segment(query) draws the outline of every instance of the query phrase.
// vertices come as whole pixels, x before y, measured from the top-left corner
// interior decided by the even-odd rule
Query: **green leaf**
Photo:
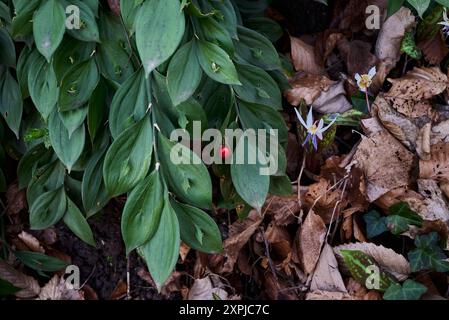
[[[269,40],[259,33],[250,29],[240,26],[238,28],[238,40],[235,41],[237,56],[243,61],[252,65],[257,66],[265,70],[275,70],[281,68],[281,63],[277,52],[273,44]]]
[[[174,268],[178,260],[180,244],[180,236],[179,223],[175,212],[171,206],[169,200],[165,199],[164,207],[161,216],[159,226],[155,234],[146,244],[139,248],[139,252],[146,262],[152,277],[158,288],[160,290],[165,281],[168,279]]]
[[[422,56],[422,52],[421,50],[417,45],[415,41],[415,37],[414,32],[406,32],[401,44],[401,52],[405,53],[412,58],[416,60],[420,60]]]
[[[409,230],[409,221],[403,217],[402,217],[398,215],[391,215],[387,217],[386,218],[385,222],[386,220],[387,228],[395,235],[399,235]]]
[[[148,172],[152,160],[153,140],[153,129],[148,115],[140,121],[125,131],[113,142],[106,155],[103,171],[103,174],[106,187],[110,196],[114,197],[128,192],[144,178]]]
[[[378,211],[373,210],[365,214],[363,218],[366,224],[367,236],[370,239],[375,237],[387,231],[389,231],[388,230],[385,217],[381,217],[381,216]]]
[[[14,44],[8,32],[5,28],[0,28],[0,64],[10,67],[15,67],[16,61],[16,53]]]
[[[23,251],[15,251],[14,254],[23,264],[32,269],[39,271],[50,272],[54,272],[59,271],[67,267],[68,264],[60,259],[35,252]]]
[[[103,176],[103,170],[106,148],[98,151],[92,155],[87,164],[84,172],[81,189],[82,199],[84,209],[88,218],[96,214],[106,205],[109,200],[109,196],[104,183]]]
[[[220,15],[217,15],[217,18],[222,25],[227,29],[231,37],[235,39],[237,38],[237,25],[238,25],[236,12],[232,1],[210,1],[210,5],[219,11]]]
[[[23,109],[23,103],[19,86],[16,80],[13,78],[8,69],[4,69],[0,68],[0,112],[5,120],[8,126],[15,134],[18,139],[19,137],[19,130],[21,122]]]
[[[171,61],[168,68],[167,77],[168,92],[175,107],[176,106],[190,98],[194,93],[201,81],[202,75],[202,70],[196,57],[193,41],[190,41],[183,46],[176,52]]]
[[[430,0],[407,0],[409,4],[415,8],[421,18],[422,18],[423,15],[428,8],[430,4]]]
[[[64,126],[67,130],[69,135],[69,138],[71,138],[74,132],[83,125],[85,119],[86,119],[88,111],[88,107],[87,106],[83,106],[83,107],[73,110],[61,112],[59,112],[59,116]]]
[[[266,17],[253,17],[245,21],[245,26],[253,30],[262,35],[268,39],[273,43],[277,42],[281,38],[283,34],[282,27],[278,23],[271,19]]]
[[[58,188],[58,189],[44,193],[38,197],[31,207],[30,210],[30,225],[33,230],[43,230],[57,223],[64,215],[66,211],[67,205],[67,201],[65,192],[63,187]]]
[[[36,52],[32,55],[39,55],[36,57],[30,57],[32,63],[29,65],[28,82],[28,87],[30,95],[37,109],[45,121],[46,121],[58,102],[59,96],[59,89],[55,71],[52,64],[47,63],[45,59]]]
[[[207,253],[218,253],[222,251],[222,240],[220,231],[215,221],[205,212],[197,208],[179,203],[173,200],[171,204],[177,215],[180,226],[180,234],[182,241],[192,248]]]
[[[28,186],[27,195],[27,200],[30,207],[31,207],[39,196],[48,191],[52,191],[59,188],[63,186],[64,182],[65,175],[65,171],[64,167],[59,160],[56,160],[51,163],[39,168],[34,171],[32,178]]]
[[[383,297],[386,300],[419,300],[423,294],[427,292],[427,287],[410,279],[409,279],[404,282],[402,286],[399,284],[394,284],[389,287],[384,294]]]
[[[33,174],[37,166],[41,165],[48,162],[53,154],[51,149],[47,149],[43,143],[40,143],[27,151],[24,155],[20,160],[18,165],[17,172],[19,183],[19,190],[24,188],[30,183]]]
[[[350,272],[353,278],[359,283],[366,286],[368,278],[372,275],[372,271],[368,268],[373,267],[377,267],[380,273],[379,276],[379,286],[378,291],[383,292],[387,290],[390,286],[396,283],[396,280],[389,274],[382,270],[374,259],[370,256],[361,251],[355,250],[340,250],[341,254],[343,257],[346,266]]]
[[[405,0],[388,0],[388,5],[387,9],[388,13],[388,17],[392,15],[398,11],[402,6],[404,4]]]
[[[0,168],[0,192],[6,192],[7,187],[6,180],[6,179],[2,170]]]
[[[233,88],[240,99],[247,102],[269,106],[277,110],[282,109],[282,96],[279,88],[276,82],[271,77],[269,74],[260,68],[250,65],[241,65],[237,65],[237,69],[242,86],[233,86]]]
[[[155,69],[170,58],[177,48],[182,39],[185,29],[185,18],[181,8],[179,0],[151,0],[144,3],[140,9],[136,19],[136,40],[137,46],[145,71],[146,77]]]
[[[7,281],[0,279],[0,296],[7,296],[12,295],[21,290],[21,289],[16,287]]]
[[[129,195],[123,213],[121,223],[122,236],[126,246],[126,251],[127,255],[133,250],[143,245],[153,237],[158,229],[164,204],[164,188],[161,182],[158,170],[154,172],[137,185]]]
[[[43,2],[35,13],[33,19],[33,32],[36,46],[40,53],[46,58],[49,63],[51,58],[63,39],[65,31],[65,26],[66,18],[65,11],[59,1],[55,0],[49,0]]]
[[[107,100],[107,86],[104,80],[100,80],[89,101],[87,119],[88,129],[92,144],[95,139],[98,133],[101,129],[104,124],[106,116],[105,114],[107,109],[106,98]]]
[[[293,192],[291,182],[289,177],[285,175],[283,176],[274,176],[270,177],[270,183],[269,192],[270,194],[278,196],[283,197],[291,196]]]
[[[91,246],[95,247],[95,241],[93,236],[92,231],[86,219],[83,215],[79,209],[71,199],[67,197],[67,209],[63,219],[64,222],[71,231],[82,240]]]
[[[99,32],[98,27],[95,16],[96,15],[92,7],[86,4],[84,0],[62,0],[65,8],[66,8],[70,5],[75,5],[80,9],[81,27],[80,29],[75,29],[77,28],[67,30],[68,34],[74,38],[86,42],[99,42]]]
[[[144,70],[142,68],[124,82],[115,94],[111,104],[109,115],[109,127],[113,138],[116,139],[121,133],[144,117],[150,103],[149,90],[149,80],[145,79]]]
[[[397,215],[402,217],[407,220],[409,224],[415,225],[419,227],[421,227],[423,223],[423,218],[417,213],[411,209],[408,203],[404,202],[400,202],[400,203],[394,205],[389,208],[389,211],[390,215]]]
[[[144,0],[136,0],[132,1],[126,0],[120,0],[120,5],[121,15],[124,21],[126,27],[129,33],[129,34],[133,34],[135,29],[135,27],[136,17],[141,8],[141,6]]]
[[[210,42],[200,40],[195,42],[196,51],[198,60],[204,72],[212,79],[218,82],[225,84],[237,85],[241,85],[235,66],[228,54],[222,49],[218,46]]]
[[[18,40],[23,39],[27,36],[32,33],[33,25],[32,20],[33,22],[33,15],[36,10],[41,2],[41,0],[25,0],[21,1],[16,1],[14,4],[14,8],[16,12],[16,15],[12,21],[12,34],[14,38]]]
[[[70,111],[79,108],[88,102],[100,79],[100,75],[95,60],[90,59],[86,61],[74,66],[68,70],[62,80],[59,101],[59,109],[62,111]]]
[[[85,143],[85,131],[84,124],[75,130],[71,136],[60,118],[58,112],[54,111],[50,116],[48,126],[50,139],[53,149],[60,160],[67,168],[69,172],[80,157],[83,151]]]
[[[233,183],[236,190],[243,200],[260,212],[262,207],[264,204],[268,194],[270,183],[270,179],[269,175],[264,174],[260,171],[266,167],[261,164],[261,159],[265,159],[265,155],[261,153],[255,142],[258,139],[252,135],[250,136],[242,136],[238,142],[234,154],[233,162],[231,165],[231,174]]]
[[[192,20],[200,22],[198,24],[202,32],[204,40],[208,41],[217,45],[226,51],[229,55],[233,55],[235,50],[234,48],[234,44],[230,35],[225,27],[218,21],[211,17],[204,17],[204,18]]]
[[[415,244],[417,248],[409,252],[408,255],[412,272],[417,272],[423,270],[430,270],[438,272],[449,272],[449,262],[445,261],[447,257],[439,246],[438,243],[438,235],[435,231],[426,235],[420,235],[415,238]]]
[[[203,208],[210,208],[212,203],[212,184],[209,173],[206,167],[198,156],[188,148],[181,144],[171,141],[161,134],[158,134],[158,148],[162,172],[171,190],[182,200],[192,205]]]

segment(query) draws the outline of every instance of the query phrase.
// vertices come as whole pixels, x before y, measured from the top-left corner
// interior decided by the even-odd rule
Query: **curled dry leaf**
[[[412,29],[415,24],[415,17],[410,9],[403,7],[387,19],[380,30],[375,49],[375,53],[377,57],[388,65],[390,70],[395,67],[396,63],[399,61],[401,54],[401,44],[406,32]]]
[[[446,45],[445,41],[441,33],[439,31],[433,38],[429,39],[424,39],[418,42],[417,45],[422,51],[425,59],[430,65],[438,65],[442,62],[445,57],[449,52],[449,50]]]
[[[408,118],[404,116],[392,108],[382,94],[379,94],[374,102],[373,107],[376,111],[380,121],[387,130],[396,138],[400,141],[412,151],[416,150],[416,142],[418,138],[418,127]]]
[[[230,226],[229,234],[229,238],[225,240],[223,244],[225,255],[227,259],[223,267],[222,273],[232,272],[236,261],[239,254],[239,252],[248,241],[255,232],[262,221],[263,217],[256,211],[254,210],[249,214],[248,218],[242,221],[237,221]]]
[[[15,293],[16,297],[20,298],[27,299],[35,297],[40,293],[41,289],[36,279],[26,275],[16,270],[10,265],[4,261],[0,259],[0,278],[7,281],[12,284],[17,288],[23,289]]]
[[[449,144],[442,143],[431,146],[431,158],[427,161],[423,159],[419,161],[419,174],[420,178],[425,179],[432,179],[438,181],[438,182],[449,183]]]
[[[7,209],[6,211],[8,215],[16,215],[20,213],[20,212],[28,207],[27,206],[26,194],[24,190],[19,190],[17,181],[14,183],[9,185],[7,190],[6,193],[6,199]]]
[[[45,253],[45,251],[43,247],[41,245],[38,239],[24,231],[22,231],[18,236],[18,237],[30,250],[34,252]]]
[[[68,287],[64,279],[59,277],[58,275],[54,275],[52,279],[44,286],[40,292],[39,297],[35,300],[84,300],[84,296],[82,292]]]
[[[430,144],[433,145],[441,143],[449,143],[449,120],[445,120],[437,124],[432,127]]]
[[[296,246],[298,250],[297,255],[303,269],[306,274],[312,274],[314,271],[321,254],[321,249],[325,240],[325,237],[327,230],[326,226],[320,216],[311,211],[308,214],[301,227],[296,238],[297,243]]]
[[[426,220],[433,221],[440,220],[446,223],[449,222],[449,209],[448,204],[443,194],[436,181],[429,179],[417,179],[419,193],[424,197],[424,206],[417,212]]]
[[[366,180],[367,194],[369,201],[373,202],[385,194],[394,189],[403,186],[407,186],[410,181],[410,174],[413,168],[415,156],[403,146],[403,145],[384,129],[378,131],[379,127],[377,121],[370,119],[362,121],[365,128],[372,132],[371,137],[364,137],[358,147],[354,159],[363,172]]]
[[[310,292],[306,294],[306,300],[339,300],[337,301],[346,300],[356,300],[356,298],[347,293],[338,292],[320,291],[313,291],[315,292]]]
[[[323,67],[318,64],[316,60],[316,56],[314,47],[306,43],[300,39],[294,37],[290,37],[291,43],[291,55],[293,64],[296,71],[303,71],[311,74],[320,75],[324,73]]]
[[[266,214],[271,215],[273,220],[276,225],[281,226],[286,226],[292,223],[296,220],[301,208],[298,201],[298,197],[296,194],[287,197],[271,196],[267,199],[266,203],[266,207],[262,209],[262,212],[266,212]],[[304,189],[303,195],[309,189]]]
[[[401,113],[409,117],[417,117],[427,115],[431,112],[431,105],[426,100],[430,99],[446,90],[448,83],[448,79],[446,75],[442,73],[439,67],[425,68],[419,68],[415,67],[412,71],[410,71],[403,77],[399,79],[387,79],[392,83],[392,87],[385,95],[386,99],[392,102],[394,108]],[[418,114],[417,110],[421,111]]]
[[[361,251],[370,256],[386,271],[390,272],[393,275],[400,281],[406,280],[411,272],[409,263],[403,255],[397,253],[391,249],[386,248],[380,245],[376,245],[372,243],[354,243],[342,245],[334,247],[334,251],[340,264],[343,270],[345,270],[343,259],[340,250],[350,250]]]
[[[327,244],[325,244],[320,257],[314,273],[312,277],[311,286],[311,292],[320,290],[324,291],[337,292],[347,293],[347,291],[340,273],[338,267],[338,263],[336,259],[331,246]]]
[[[270,245],[270,253],[271,257],[276,263],[278,262],[282,264],[285,260],[290,260],[292,248],[290,235],[285,227],[280,227],[276,225],[270,224],[265,232],[265,237]]]
[[[193,285],[190,289],[188,295],[188,300],[216,300],[217,296],[221,300],[228,300],[228,294],[223,288],[224,286],[217,276],[212,279],[208,276],[202,279],[196,279]]]
[[[416,149],[418,156],[423,160],[427,160],[425,161],[431,160],[431,137],[432,125],[430,122],[426,124],[419,130],[418,137],[416,143]]]

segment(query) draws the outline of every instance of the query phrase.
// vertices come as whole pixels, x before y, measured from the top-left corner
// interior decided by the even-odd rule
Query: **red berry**
[[[224,159],[228,158],[231,154],[231,152],[229,148],[227,146],[223,145],[224,146],[221,146],[220,150],[220,154],[223,159]]]

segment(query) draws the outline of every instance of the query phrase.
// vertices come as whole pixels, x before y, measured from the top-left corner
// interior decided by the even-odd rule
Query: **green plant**
[[[434,3],[439,4],[446,7],[449,7],[449,1],[447,0],[389,0],[388,3],[388,11],[389,15],[393,14],[394,13],[398,10],[404,5],[407,4],[414,8],[421,18],[424,14],[430,6]]]
[[[76,235],[89,244],[95,244],[87,219],[100,212],[111,198],[127,194],[128,198],[123,212],[122,231],[127,253],[136,249],[146,261],[157,285],[162,286],[176,264],[181,239],[193,248],[207,252],[221,251],[221,235],[213,219],[204,210],[213,208],[212,185],[209,169],[201,161],[177,165],[170,162],[170,152],[177,146],[188,159],[199,160],[190,149],[169,140],[171,132],[178,127],[191,132],[193,121],[200,121],[204,130],[208,128],[279,129],[279,171],[270,177],[255,174],[261,164],[235,165],[212,165],[211,170],[221,181],[221,194],[213,201],[224,208],[238,208],[241,218],[253,207],[260,210],[269,192],[282,194],[290,192],[290,183],[285,174],[286,160],[284,149],[287,141],[287,128],[279,112],[282,107],[280,87],[286,86],[281,60],[272,43],[279,38],[279,27],[273,29],[273,33],[263,27],[268,19],[261,16],[269,1],[193,0],[120,0],[120,16],[110,11],[105,1],[91,0],[0,0],[0,111],[11,132],[5,132],[4,142],[21,157],[18,167],[19,187],[26,188],[30,212],[30,224],[33,229],[44,229],[62,220]],[[80,10],[80,28],[66,29],[66,20],[74,17],[65,14],[72,4]]]

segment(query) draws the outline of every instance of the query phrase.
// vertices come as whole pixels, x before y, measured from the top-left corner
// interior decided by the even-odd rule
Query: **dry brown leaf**
[[[419,160],[419,174],[420,178],[427,179],[431,179],[435,180],[439,182],[449,183],[449,144],[442,143],[431,146],[431,157],[429,161],[423,160]]]
[[[21,290],[15,294],[16,297],[26,299],[36,297],[40,293],[41,289],[38,283],[35,279],[20,272],[16,270],[10,265],[4,261],[0,259],[0,278],[14,285],[16,288],[20,288]]]
[[[361,251],[370,256],[386,271],[390,272],[393,275],[400,281],[406,280],[411,272],[409,263],[404,256],[395,252],[391,249],[386,248],[380,245],[379,246],[372,243],[368,243],[354,243],[342,245],[334,247],[334,251],[340,263],[340,266],[344,267],[344,263],[341,255],[340,250],[356,250]]]
[[[26,194],[24,190],[19,190],[18,187],[18,183],[16,182],[9,185],[7,190],[6,193],[6,201],[7,207],[6,211],[8,215],[16,215],[20,213],[20,212],[28,207],[27,206]]]
[[[297,195],[293,195],[288,197],[273,196],[269,196],[266,202],[266,207],[262,209],[264,213],[266,209],[266,214],[271,215],[273,220],[277,226],[286,226],[293,223],[298,219],[297,216],[301,209],[299,204]],[[305,195],[306,190],[304,190]]]
[[[421,208],[418,212],[425,220],[433,221],[440,220],[446,223],[449,222],[449,209],[447,201],[446,201],[442,192],[438,185],[434,180],[426,179],[417,179],[419,193],[424,197],[424,203],[425,207]]]
[[[422,50],[424,57],[429,63],[431,65],[440,65],[440,64],[449,52],[449,50],[446,45],[445,41],[441,33],[437,33],[433,38],[420,41],[418,41],[418,47]]]
[[[385,94],[385,98],[392,103],[394,108],[401,113],[409,117],[428,115],[431,109],[431,105],[426,100],[430,99],[446,90],[448,83],[448,79],[446,75],[442,73],[439,67],[425,68],[419,68],[415,67],[413,70],[408,72],[404,77],[397,79],[388,79],[392,84],[391,89]],[[417,113],[417,108],[419,111],[422,107],[422,114]]]
[[[249,214],[248,218],[242,221],[237,221],[230,226],[229,233],[229,238],[225,240],[223,244],[225,255],[227,259],[223,267],[222,272],[226,273],[228,272],[232,272],[236,261],[239,254],[239,252],[248,241],[255,232],[262,221],[263,217],[256,211],[254,210]]]
[[[180,247],[179,251],[182,263],[183,262],[184,262],[187,256],[190,251],[191,248],[186,244],[183,242],[182,241]]]
[[[45,251],[43,247],[41,245],[38,239],[24,231],[22,231],[18,236],[18,237],[21,241],[25,243],[25,244],[30,250],[34,252],[45,253]]]
[[[372,67],[378,65],[378,58],[371,53],[371,44],[360,40],[356,40],[350,41],[345,38],[338,42],[338,49],[341,55],[346,63],[348,74],[351,75],[351,79],[353,79],[356,73],[363,74],[368,74],[369,70]]]
[[[275,263],[284,263],[284,261],[288,260],[291,255],[292,248],[291,239],[290,235],[285,227],[280,227],[271,223],[265,232],[265,237],[270,245],[270,255]]]
[[[59,277],[58,275],[54,275],[53,277],[42,289],[37,300],[84,300],[84,296],[82,292],[68,287],[64,279]]]
[[[318,291],[314,291],[316,292],[311,292],[306,294],[306,300],[340,300],[338,301],[345,300],[357,300],[356,298],[347,293],[338,292]]]
[[[371,121],[362,121],[365,128],[371,128],[372,136],[363,138],[357,149],[354,159],[359,167],[363,171],[366,180],[367,196],[371,203],[390,191],[396,188],[409,185],[410,180],[410,174],[413,168],[415,156],[409,151],[397,140],[385,130],[378,131],[378,123]]]
[[[400,141],[412,151],[416,150],[416,142],[418,138],[418,127],[411,121],[406,117],[401,114],[392,108],[382,94],[379,94],[374,102],[373,107],[376,111],[379,119],[385,128],[396,138]]]
[[[293,77],[290,82],[292,89],[285,92],[285,96],[289,103],[295,106],[299,106],[304,99],[307,105],[312,105],[316,99],[320,96],[321,92],[329,90],[330,87],[336,83],[325,76],[317,75],[308,73],[300,72]]]
[[[410,30],[415,24],[415,17],[409,8],[403,7],[387,19],[380,30],[375,49],[376,56],[381,60],[383,60],[390,65],[390,71],[399,60],[401,55],[400,49],[403,38],[406,32]]]
[[[318,64],[315,58],[316,57],[314,47],[306,43],[300,39],[294,37],[290,37],[291,43],[291,55],[294,67],[296,71],[303,71],[307,73],[313,74],[320,75],[324,73],[323,67]]]
[[[437,124],[432,127],[431,137],[431,141],[430,144],[433,145],[441,143],[449,143],[449,120],[445,120]]]
[[[326,291],[347,293],[347,291],[340,273],[338,267],[338,263],[335,257],[331,245],[325,244],[320,257],[311,281],[311,291],[316,291],[321,290]]]
[[[193,284],[189,291],[188,296],[188,300],[216,300],[216,297],[218,297],[222,300],[228,300],[228,294],[223,288],[224,286],[222,282],[216,277],[212,280],[210,276],[208,276],[202,279],[196,279]]]
[[[121,279],[120,279],[113,291],[111,295],[111,300],[119,300],[125,297],[126,296],[128,287],[126,282]]]
[[[426,124],[419,130],[418,137],[416,143],[416,149],[417,153],[421,160],[427,160],[425,161],[431,160],[431,139],[432,125],[430,122]]]
[[[326,226],[320,216],[316,215],[313,211],[310,211],[303,223],[296,239],[297,243],[296,246],[298,250],[297,255],[303,269],[306,274],[312,274],[314,271],[320,256],[323,243],[324,243],[327,230]]]

